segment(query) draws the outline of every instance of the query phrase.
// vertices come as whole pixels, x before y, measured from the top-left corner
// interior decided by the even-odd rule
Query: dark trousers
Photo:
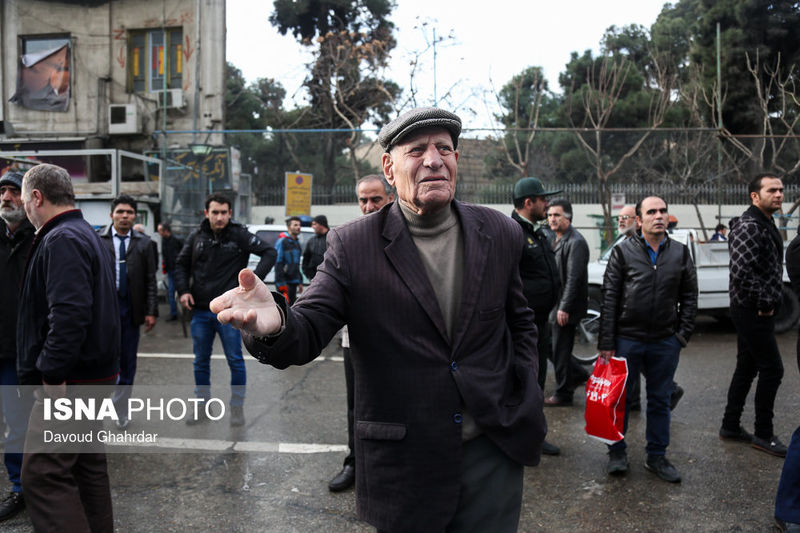
[[[128,401],[131,395],[137,366],[137,355],[140,336],[140,327],[133,324],[129,300],[119,299],[120,313],[120,337],[121,341],[120,354],[120,370],[116,387],[114,392],[113,399],[116,411],[123,417],[127,417]]]
[[[552,325],[553,347],[552,359],[555,371],[556,387],[554,395],[562,401],[572,401],[577,382],[587,376],[587,372],[576,362],[572,356],[577,325],[572,323],[560,327],[555,321]]]
[[[348,442],[349,451],[344,460],[344,465],[348,465],[355,466],[354,439],[354,374],[351,357],[350,348],[346,347],[343,349],[344,367],[346,384],[347,406],[347,420]]]
[[[541,319],[538,319],[538,313],[535,321],[538,331],[537,349],[538,351],[538,381],[540,388],[544,391],[547,373],[548,360],[552,360],[553,356],[552,345],[552,338],[550,325],[547,319],[548,313],[543,313]]]
[[[498,533],[514,533],[518,530],[523,486],[523,466],[507,457],[486,435],[482,435],[463,444],[460,495],[455,515],[444,531],[448,533],[485,532]]]
[[[86,422],[78,426],[44,420],[44,394],[37,394],[30,416],[22,466],[22,481],[27,509],[36,533],[49,532],[113,532],[114,528],[110,488],[105,453],[97,453],[98,447],[92,445],[86,453],[75,449],[64,453],[45,453],[30,451],[43,449],[44,429],[65,428],[70,431],[89,429],[95,433],[102,428],[102,422]]]
[[[678,364],[681,346],[675,335],[658,341],[646,342],[621,337],[617,338],[616,356],[626,358],[629,376],[635,376],[642,372],[645,377],[647,402],[646,433],[646,454],[651,455],[665,455],[670,440],[670,400],[674,374]],[[626,394],[626,405],[623,434],[627,432],[629,413],[628,400],[631,396],[629,389]],[[625,449],[627,446],[624,439],[608,447],[610,449]]]
[[[722,427],[734,431],[739,428],[744,405],[752,383],[758,375],[758,381],[754,397],[755,413],[754,431],[756,436],[769,440],[773,435],[773,411],[774,403],[783,375],[783,365],[774,333],[774,318],[761,316],[754,310],[730,307],[731,316],[737,331],[737,361],[728,392]]]
[[[20,479],[23,456],[23,451],[26,432],[33,399],[31,395],[30,387],[18,387],[18,382],[16,366],[16,359],[0,359],[0,398],[2,398],[2,412],[8,428],[8,433],[5,438],[4,461],[13,492],[22,492],[21,479]]]
[[[798,427],[792,437],[784,463],[776,497],[775,510],[775,517],[787,522],[794,523],[800,523],[800,427]]]
[[[289,283],[287,286],[288,296],[288,303],[290,306],[294,304],[296,300],[297,296],[297,292],[298,284]]]

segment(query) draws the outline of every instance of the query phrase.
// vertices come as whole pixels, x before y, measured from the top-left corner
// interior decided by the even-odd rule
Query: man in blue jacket
[[[68,385],[114,385],[119,370],[119,317],[112,259],[93,229],[74,206],[74,194],[70,176],[62,167],[42,163],[28,171],[23,178],[22,197],[28,218],[37,230],[32,246],[20,298],[25,304],[21,306],[17,331],[18,373],[21,384],[39,386],[29,422],[22,468],[22,482],[29,514],[36,531],[53,531],[56,523],[62,530],[83,531],[113,531],[112,507],[105,452],[101,447],[79,453],[72,449],[57,453],[41,453],[46,429],[58,424],[44,418],[45,400],[63,398],[74,391]],[[102,421],[85,423],[92,432],[102,429]]]
[[[287,299],[289,305],[294,304],[298,292],[302,292],[302,283],[301,264],[302,248],[299,242],[299,236],[301,229],[301,221],[299,217],[293,216],[286,220],[288,235],[280,239],[276,244],[277,256],[275,267],[275,283],[277,288]]]

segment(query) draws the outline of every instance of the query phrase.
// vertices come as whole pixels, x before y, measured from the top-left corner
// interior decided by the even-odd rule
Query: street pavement
[[[177,422],[165,429],[182,439],[179,450],[108,454],[116,529],[122,532],[228,531],[233,532],[348,532],[375,531],[356,519],[353,491],[332,495],[326,483],[340,469],[346,446],[345,388],[340,346],[334,341],[314,363],[279,371],[247,358],[248,379],[245,428],[230,428],[226,420],[189,427]],[[695,336],[682,354],[676,380],[687,392],[672,416],[672,439],[667,455],[684,477],[681,484],[665,483],[643,468],[645,413],[632,414],[628,433],[630,472],[623,478],[607,477],[605,445],[584,434],[582,387],[577,390],[575,406],[545,409],[549,425],[548,441],[561,447],[561,456],[543,457],[540,466],[526,468],[520,532],[659,531],[759,532],[772,530],[774,496],[783,461],[743,445],[719,441],[718,434],[727,388],[735,363],[736,337],[731,325],[700,317]],[[192,390],[192,340],[183,336],[180,323],[159,321],[153,332],[142,335],[136,385],[168,387],[184,397]],[[800,382],[796,360],[796,332],[778,336],[786,372],[775,406],[775,431],[785,443],[799,422],[798,397]],[[212,360],[212,395],[227,401],[229,373],[223,357]],[[0,525],[4,531],[32,532],[26,512]],[[753,431],[752,391],[743,417],[743,427]],[[218,341],[213,353],[223,354]],[[128,431],[139,430],[135,419]],[[552,366],[547,391],[552,390]],[[9,486],[6,480],[0,487],[4,493]]]

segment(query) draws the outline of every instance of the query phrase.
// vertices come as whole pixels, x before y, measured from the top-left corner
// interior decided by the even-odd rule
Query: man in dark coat
[[[49,164],[40,164],[28,171],[23,179],[22,196],[28,218],[37,230],[30,254],[21,295],[22,304],[17,331],[18,372],[21,385],[38,385],[26,437],[22,476],[27,508],[36,531],[74,530],[112,532],[114,527],[106,458],[102,444],[82,453],[72,450],[43,453],[46,429],[59,426],[56,420],[44,420],[44,402],[74,394],[74,385],[85,384],[84,390],[115,383],[119,367],[119,315],[112,258],[96,233],[74,206],[74,194],[70,177],[65,169]],[[102,421],[83,424],[94,433],[102,429]]]
[[[119,415],[116,425],[120,429],[125,429],[129,422],[127,415],[127,406],[136,373],[138,347],[140,335],[140,328],[143,323],[147,333],[155,326],[158,313],[158,305],[155,272],[156,261],[153,255],[153,243],[149,237],[133,229],[137,206],[136,202],[130,195],[121,195],[111,202],[111,223],[100,234],[114,260],[117,294],[119,300],[121,345],[120,354],[120,373],[117,387],[114,394],[114,403]]]
[[[697,283],[695,270],[688,248],[667,236],[668,212],[666,201],[651,195],[636,205],[637,222],[641,227],[641,233],[626,239],[613,248],[604,275],[602,290],[602,306],[598,344],[600,357],[606,361],[615,356],[626,359],[629,375],[638,375],[641,369],[645,377],[647,402],[646,449],[647,457],[644,467],[663,480],[676,483],[681,481],[681,475],[665,456],[670,438],[670,398],[673,388],[673,377],[679,361],[680,350],[686,346],[693,331],[697,305]],[[627,442],[623,439],[610,445],[607,474],[622,475],[628,471]],[[629,408],[625,407],[623,434],[627,432]]]
[[[771,216],[780,209],[784,198],[782,180],[772,173],[758,174],[749,184],[749,193],[752,204],[741,216],[730,220],[729,248],[730,252],[730,314],[737,331],[737,356],[736,365],[727,394],[727,402],[719,434],[722,439],[744,442],[756,449],[780,457],[786,456],[787,448],[774,433],[773,420],[774,401],[783,376],[783,364],[774,333],[774,315],[781,302],[783,263],[783,240]],[[753,436],[741,426],[741,417],[750,388],[757,376],[758,380],[753,398],[755,410],[754,433]]]
[[[311,281],[316,273],[317,268],[322,262],[326,248],[327,248],[326,239],[329,228],[326,215],[317,215],[312,222],[312,228],[315,234],[306,244],[302,256],[302,273]]]
[[[584,238],[572,225],[572,206],[568,200],[560,198],[551,201],[547,211],[549,227],[556,233],[554,251],[561,281],[561,293],[557,304],[551,316],[553,331],[553,359],[556,381],[555,392],[544,400],[546,406],[568,406],[572,404],[575,387],[588,379],[588,373],[573,358],[572,354],[577,326],[580,320],[585,316],[588,306],[588,272],[589,248]]]
[[[161,237],[161,253],[163,261],[163,270],[167,277],[167,293],[170,310],[170,315],[166,320],[167,322],[177,320],[177,305],[175,295],[176,290],[175,279],[175,275],[176,261],[183,245],[183,241],[173,235],[171,226],[165,222],[158,225],[157,231]]]
[[[29,390],[17,387],[18,383],[16,363],[16,331],[19,306],[19,290],[24,274],[26,260],[34,238],[34,228],[27,219],[21,195],[23,174],[11,171],[0,177],[0,258],[0,394],[4,419],[8,428],[4,446],[4,461],[12,488],[11,492],[0,504],[0,521],[11,518],[25,507],[20,477],[23,457],[23,448],[28,418],[33,400]]]
[[[230,200],[220,193],[213,193],[205,199],[205,218],[198,228],[190,234],[176,261],[176,284],[182,306],[192,310],[191,332],[193,337],[195,393],[198,398],[208,400],[211,395],[211,377],[210,362],[215,334],[219,336],[231,375],[230,417],[229,421],[232,426],[245,425],[244,404],[246,389],[246,369],[241,346],[241,334],[233,328],[219,323],[214,313],[209,310],[209,302],[218,295],[236,286],[238,272],[248,264],[250,253],[261,257],[255,271],[261,279],[266,276],[276,262],[276,251],[271,245],[248,231],[246,227],[232,220],[233,211]],[[189,425],[208,421],[206,417],[188,418]],[[199,413],[207,413],[202,408]]]
[[[547,219],[548,197],[562,191],[546,191],[540,180],[534,177],[524,177],[515,184],[513,195],[514,210],[511,216],[522,228],[525,241],[520,269],[524,292],[529,306],[534,312],[534,318],[538,333],[537,347],[539,356],[538,381],[540,386],[544,391],[548,360],[552,358],[552,340],[549,316],[552,309],[558,301],[561,288],[561,280],[551,240],[552,231],[548,236],[544,228],[533,225]],[[549,455],[557,455],[561,452],[558,447],[545,441],[542,446],[542,453]]]
[[[314,359],[343,324],[348,324],[355,375],[355,435],[357,508],[359,516],[382,531],[464,530],[503,532],[517,531],[521,502],[523,465],[537,465],[545,430],[541,390],[537,382],[536,336],[533,315],[523,295],[519,269],[523,240],[520,225],[495,210],[454,201],[461,120],[455,115],[435,107],[409,111],[385,126],[378,137],[385,151],[382,162],[387,181],[395,187],[400,201],[330,231],[326,257],[308,291],[291,307],[246,270],[239,274],[240,287],[217,298],[211,305],[222,321],[244,328],[247,349],[259,360],[280,368]]]

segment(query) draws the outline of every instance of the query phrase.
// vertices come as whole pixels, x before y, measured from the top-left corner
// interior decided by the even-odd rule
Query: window
[[[165,81],[167,88],[181,88],[183,63],[182,48],[182,29],[176,29],[131,31],[129,35],[129,57],[128,80],[129,91],[136,92],[154,92],[163,90]]]
[[[35,36],[21,36],[19,41],[21,50],[16,91],[10,101],[26,108],[44,111],[66,111],[69,105],[70,93],[70,76],[69,72],[71,45],[69,35],[37,35]]]

